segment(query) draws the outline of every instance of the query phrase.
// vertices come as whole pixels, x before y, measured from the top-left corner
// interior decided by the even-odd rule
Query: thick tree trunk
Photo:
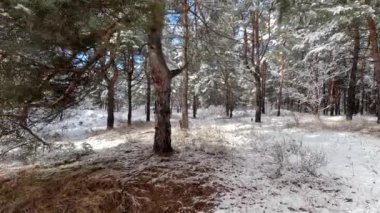
[[[188,99],[189,75],[187,67],[183,72],[182,75],[182,109],[181,128],[183,129],[187,129],[189,128],[188,107]],[[189,38],[189,34],[188,13],[188,0],[183,0],[182,11],[182,22],[184,41],[183,46],[184,64],[188,64],[188,58]]]
[[[377,123],[380,124],[380,56],[378,42],[378,37],[376,25],[375,21],[371,18],[369,18],[368,21],[369,33],[369,37],[371,48],[371,54],[374,65],[375,78],[376,88],[376,93],[377,93],[375,97],[377,98],[376,107],[377,119]]]
[[[108,89],[107,100],[107,129],[109,129],[109,130],[114,128],[114,117],[115,101],[114,97],[115,93],[114,89],[114,85],[109,85],[107,89]]]
[[[157,105],[156,120],[154,142],[154,151],[159,154],[168,153],[172,152],[173,150],[171,146],[171,135],[170,112],[170,82],[161,86],[160,90],[157,90]]]
[[[163,53],[161,40],[162,38],[162,31],[164,26],[165,10],[165,0],[157,0],[150,3],[151,15],[150,25],[148,29],[149,60],[152,70],[152,78],[155,89],[156,97],[156,110],[154,144],[153,148],[156,153],[161,154],[171,153],[173,150],[171,144],[171,135],[170,110],[171,78],[175,76],[168,68]]]
[[[353,59],[353,63],[352,68],[350,74],[350,78],[348,92],[347,105],[348,105],[346,117],[347,120],[352,120],[354,112],[355,112],[355,105],[356,85],[356,77],[358,66],[359,55],[360,47],[360,34],[358,24],[355,24],[354,29],[354,46]]]
[[[113,58],[112,57],[109,63],[109,64],[104,67],[103,66],[104,80],[106,81],[107,85],[107,93],[108,91],[107,98],[107,129],[113,129],[114,127],[114,122],[115,102],[115,86],[117,82],[119,76],[119,72],[113,60]],[[107,71],[111,66],[112,64],[113,66],[113,74],[112,78],[107,76]]]

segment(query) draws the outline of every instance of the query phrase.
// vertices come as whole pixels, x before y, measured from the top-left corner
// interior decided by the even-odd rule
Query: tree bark
[[[353,38],[354,36],[354,46],[353,59],[353,63],[352,68],[350,74],[350,78],[348,91],[347,106],[347,110],[346,119],[348,120],[352,120],[354,112],[355,112],[355,105],[356,85],[356,77],[358,66],[359,55],[360,47],[360,36],[359,27],[357,23],[356,22],[354,28],[353,26],[354,33]]]
[[[193,118],[195,119],[197,116],[198,100],[197,95],[194,95],[193,98]]]
[[[345,88],[343,92],[343,112],[346,116],[347,112],[347,89]]]
[[[164,26],[165,10],[165,0],[157,0],[151,2],[149,7],[151,14],[150,26],[148,28],[147,32],[148,36],[149,60],[151,67],[153,84],[155,88],[156,98],[156,110],[154,144],[153,149],[158,154],[162,154],[171,153],[173,150],[171,144],[171,134],[170,111],[171,80],[175,76],[168,68],[164,56],[162,48],[162,31]],[[181,70],[179,70],[174,74],[179,74]]]
[[[115,86],[117,82],[119,76],[119,72],[114,62],[114,57],[113,59],[111,55],[111,59],[107,65],[104,64],[104,66],[102,71],[104,75],[104,80],[106,81],[107,87],[107,129],[109,130],[114,128],[114,122],[115,102]],[[108,77],[107,73],[108,69],[113,65],[113,75],[112,77]]]
[[[360,108],[359,110],[361,115],[365,114],[364,113],[364,106],[365,100],[364,102],[365,94],[365,84],[364,80],[365,72],[365,62],[362,62],[361,65],[361,93]]]
[[[134,68],[134,55],[133,51],[129,51],[128,55],[128,59],[127,78],[127,95],[128,107],[127,124],[130,125],[131,125],[132,121],[132,84]]]
[[[114,117],[115,101],[114,97],[115,93],[113,85],[109,85],[108,87],[107,102],[107,129],[109,130],[114,128]]]
[[[187,67],[184,71],[183,69],[182,78],[182,109],[181,128],[183,129],[187,129],[189,128],[188,107],[188,95],[189,79],[189,75]],[[188,58],[189,38],[189,34],[188,13],[188,0],[183,0],[182,11],[182,17],[183,37],[184,41],[183,46],[184,64],[188,64]]]
[[[341,95],[340,93],[342,92],[338,91],[336,103],[335,110],[335,115],[340,115],[341,100]]]
[[[262,107],[261,105],[262,114],[265,114],[265,106],[266,90],[266,81],[267,71],[267,67],[268,65],[266,61],[264,60],[261,64],[260,75],[261,73],[262,83]]]
[[[260,58],[260,53],[259,32],[259,20],[258,13],[259,12],[255,11],[252,14],[252,45],[252,63],[254,66],[254,73],[256,92],[256,107],[255,120],[256,124],[261,122],[262,102],[262,82],[260,68],[261,61]]]
[[[148,122],[150,121],[150,117],[151,109],[150,111],[151,105],[151,79],[150,72],[149,72],[147,64],[148,64],[147,59],[146,59],[144,63],[144,68],[147,80],[146,100],[146,121]]]
[[[376,88],[375,90],[377,94],[376,95],[377,100],[376,107],[377,119],[377,123],[380,124],[380,56],[378,42],[378,36],[377,31],[376,24],[373,18],[368,18],[369,36],[370,43],[371,47],[371,54],[374,65],[375,81]]]
[[[335,109],[336,103],[336,93],[335,82],[335,78],[331,78],[333,79],[330,79],[329,84],[329,94],[330,110],[330,116],[334,116]]]
[[[283,56],[281,58],[280,76],[279,89],[277,103],[277,116],[280,116],[281,114],[282,95],[283,84],[285,75],[285,62]]]

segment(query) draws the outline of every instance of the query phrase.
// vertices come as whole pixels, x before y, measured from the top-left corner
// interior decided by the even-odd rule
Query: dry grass
[[[335,121],[328,121],[319,119],[316,123],[316,121],[310,122],[306,122],[302,123],[302,127],[305,127],[305,129],[312,131],[328,130],[332,131],[343,132],[358,132],[369,135],[377,137],[380,137],[380,126],[368,121],[368,120],[361,118],[353,118],[356,120],[352,121],[341,120]]]
[[[209,173],[209,169],[200,167],[194,170],[190,170],[186,168],[172,168],[156,166],[148,167],[141,171],[133,173],[128,172],[118,161],[109,164],[43,169],[31,169],[23,171],[11,177],[0,177],[0,212],[37,212],[41,213],[60,212],[145,212],[209,212],[213,209],[218,186],[211,184],[210,175],[198,175]],[[175,171],[168,176],[167,171]]]

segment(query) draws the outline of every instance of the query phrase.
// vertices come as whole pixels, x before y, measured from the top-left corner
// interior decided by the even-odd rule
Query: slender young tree
[[[277,116],[280,116],[281,114],[282,97],[282,93],[285,75],[285,64],[284,57],[285,56],[281,55],[280,64],[282,65],[280,65],[279,82],[279,89],[277,103]]]
[[[182,84],[181,86],[182,90],[181,105],[182,117],[180,122],[182,130],[183,129],[188,129],[189,127],[188,108],[188,102],[189,80],[189,71],[187,68],[183,70],[182,75]],[[184,64],[188,64],[189,41],[190,37],[189,32],[189,22],[188,13],[189,9],[188,0],[183,0],[182,7],[182,17],[183,39],[183,56]]]
[[[128,125],[131,125],[132,121],[132,107],[133,109],[132,102],[132,88],[133,74],[135,69],[135,65],[134,52],[132,48],[131,47],[128,51],[128,53],[124,53],[124,67],[126,75],[127,83],[127,88],[128,110],[127,121]]]
[[[355,22],[353,28],[354,47],[353,54],[353,64],[350,73],[349,81],[348,96],[348,100],[347,98],[348,103],[348,107],[346,117],[347,120],[352,120],[354,112],[355,112],[355,105],[356,85],[356,77],[358,68],[358,64],[360,48],[360,37],[359,26],[357,22]]]
[[[146,58],[144,62],[144,70],[146,78],[146,97],[146,121],[149,122],[150,122],[151,106],[151,76],[150,71],[148,67],[148,58]]]

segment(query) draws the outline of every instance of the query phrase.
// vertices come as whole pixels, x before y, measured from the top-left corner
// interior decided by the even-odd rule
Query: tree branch
[[[178,69],[172,70],[170,72],[170,77],[173,78],[180,74],[182,71],[188,67],[189,63],[187,62],[183,67]]]

